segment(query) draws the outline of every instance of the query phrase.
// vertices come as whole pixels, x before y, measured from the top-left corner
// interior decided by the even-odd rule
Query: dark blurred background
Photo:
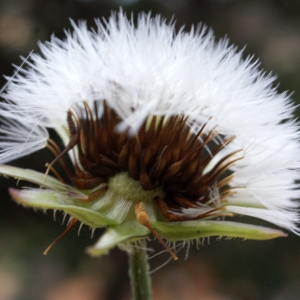
[[[245,56],[249,54],[261,59],[261,67],[278,75],[279,91],[290,90],[296,103],[300,103],[299,89],[300,75],[300,0],[294,0],[256,0],[249,1],[235,0],[76,0],[0,0],[0,74],[9,75],[13,74],[13,64],[19,65],[21,61],[20,56],[26,56],[33,50],[38,51],[36,44],[38,40],[42,41],[49,40],[51,33],[63,38],[63,28],[70,28],[69,19],[86,19],[92,27],[94,18],[108,17],[111,11],[121,6],[127,12],[152,11],[153,14],[160,13],[169,20],[174,16],[178,28],[185,24],[186,31],[193,24],[201,22],[213,28],[218,39],[226,35],[241,49],[246,45]],[[97,300],[121,300],[130,299],[129,282],[127,274],[127,258],[125,253],[117,249],[99,259],[91,258],[85,253],[85,248],[94,243],[101,234],[101,230],[96,230],[94,239],[90,239],[91,233],[87,227],[83,227],[78,238],[77,229],[71,232],[53,248],[47,256],[41,255],[45,249],[66,227],[62,223],[62,215],[58,214],[55,222],[51,212],[45,214],[20,207],[13,203],[7,193],[8,186],[15,186],[15,181],[1,178],[0,239],[0,300]],[[292,300],[300,299],[300,238],[291,233],[288,238],[266,241],[217,240],[213,239],[196,249],[196,245],[190,247],[188,259],[184,250],[179,253],[179,261],[172,261],[153,273],[154,300],[176,299],[181,300],[193,300],[197,299],[212,300],[261,300]],[[13,162],[19,166],[35,168],[41,172],[45,170],[45,162],[53,160],[51,154],[43,150],[38,154]],[[151,259],[151,268],[155,269],[165,263],[170,257],[167,253]],[[161,247],[155,243],[150,246],[160,251]],[[5,79],[0,77],[0,87],[5,84]]]

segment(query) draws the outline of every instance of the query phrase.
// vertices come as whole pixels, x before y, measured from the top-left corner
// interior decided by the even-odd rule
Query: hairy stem
[[[132,296],[133,300],[152,300],[151,282],[150,278],[149,269],[148,258],[146,250],[146,240],[143,240],[139,248],[134,250],[134,252],[129,254],[129,274],[131,286]]]

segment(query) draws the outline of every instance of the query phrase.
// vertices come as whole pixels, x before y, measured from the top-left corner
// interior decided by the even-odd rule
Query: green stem
[[[149,271],[148,256],[147,257],[146,243],[145,239],[144,239],[138,249],[135,249],[134,252],[129,254],[129,274],[131,286],[132,296],[132,300],[151,300],[152,298],[151,283]]]

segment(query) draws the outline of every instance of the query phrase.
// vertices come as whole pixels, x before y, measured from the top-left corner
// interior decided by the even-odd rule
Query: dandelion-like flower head
[[[104,253],[116,245],[144,238],[151,232],[164,243],[161,237],[171,241],[196,239],[208,236],[220,236],[266,239],[285,235],[283,231],[232,221],[233,216],[242,215],[258,218],[299,234],[297,204],[296,200],[300,195],[296,182],[299,178],[299,131],[293,116],[294,107],[287,93],[278,93],[273,86],[274,78],[258,69],[258,63],[249,58],[242,59],[242,51],[228,44],[228,40],[215,41],[212,31],[203,26],[186,33],[183,29],[176,33],[173,24],[168,24],[158,16],[153,18],[150,14],[139,14],[137,26],[120,11],[107,21],[96,20],[96,29],[90,31],[83,21],[77,25],[72,22],[73,32],[67,31],[65,41],[52,36],[51,42],[39,43],[41,54],[31,54],[8,81],[1,95],[4,100],[0,105],[1,121],[0,160],[2,164],[46,147],[53,151],[54,157],[44,174],[5,165],[0,166],[0,173],[36,183],[43,189],[11,189],[10,194],[18,202],[26,206],[64,211],[76,220],[93,227],[107,227],[107,231],[90,251],[93,255]],[[48,133],[49,128],[55,129],[61,139],[63,146],[51,140]],[[71,181],[67,184],[54,168],[58,162]],[[68,155],[73,167],[68,166]]]

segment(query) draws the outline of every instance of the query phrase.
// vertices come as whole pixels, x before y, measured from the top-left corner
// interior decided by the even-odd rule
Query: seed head
[[[135,241],[153,233],[175,258],[177,258],[162,239],[173,241],[196,239],[208,236],[223,236],[259,239],[267,239],[286,235],[282,231],[234,221],[234,215],[243,215],[261,219],[298,234],[298,204],[295,200],[299,198],[299,130],[293,116],[294,107],[287,93],[278,93],[272,85],[274,78],[258,70],[258,63],[246,58],[225,40],[215,42],[212,31],[200,26],[189,33],[182,31],[175,33],[174,24],[168,24],[158,16],[153,18],[150,14],[139,14],[137,26],[120,11],[103,24],[97,19],[96,30],[89,30],[83,21],[78,26],[72,22],[73,32],[66,32],[66,38],[62,41],[53,36],[50,41],[40,45],[41,54],[31,54],[9,79],[1,95],[4,101],[0,103],[0,113],[2,120],[0,147],[0,162],[4,163],[47,147],[54,155],[44,174],[5,165],[0,165],[0,173],[32,182],[43,188],[10,190],[11,197],[25,206],[65,211],[72,219],[68,231],[78,220],[92,227],[107,227],[107,231],[90,251],[94,255],[104,253],[116,245]],[[48,128],[55,128],[62,142],[54,142],[49,137]],[[56,171],[57,164],[62,164],[64,175]],[[66,176],[70,182],[63,181]]]

